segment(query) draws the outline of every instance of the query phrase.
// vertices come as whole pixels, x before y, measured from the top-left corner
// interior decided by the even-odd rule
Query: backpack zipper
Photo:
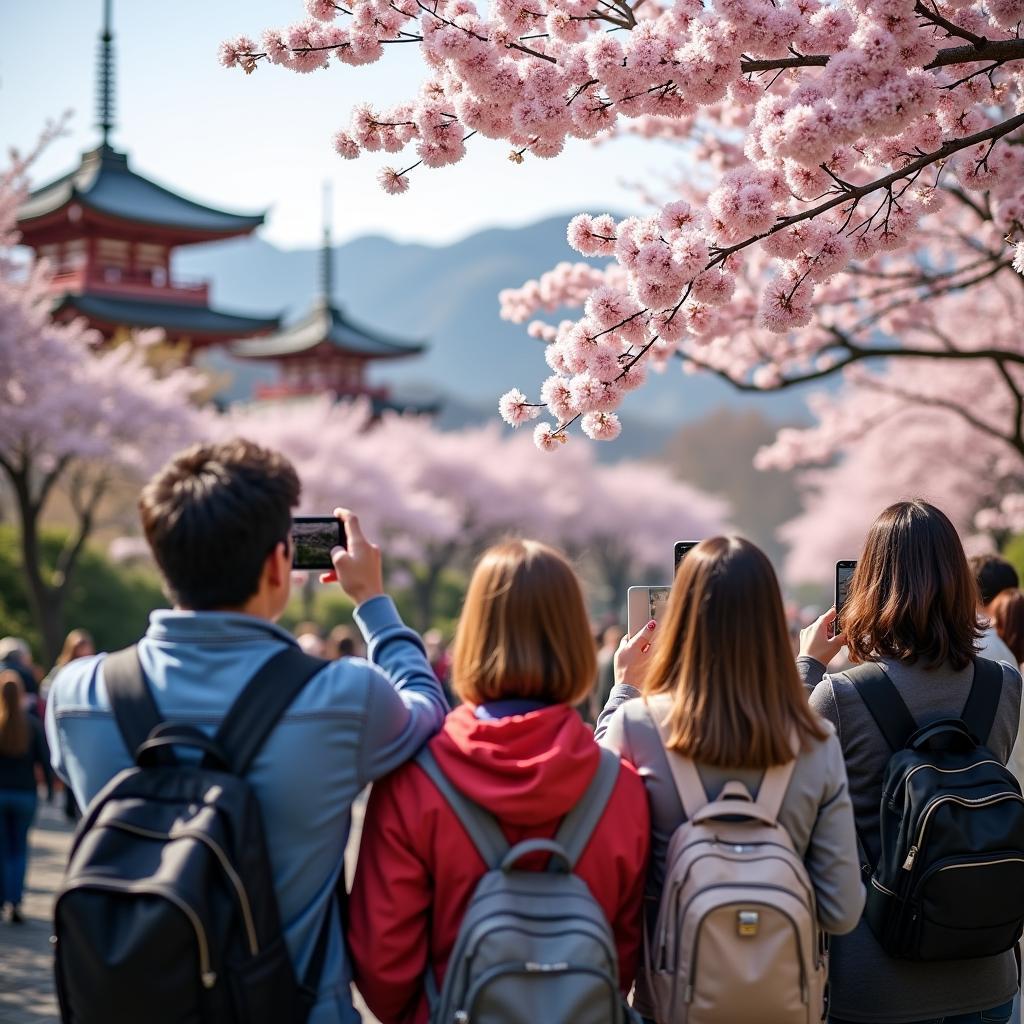
[[[172,840],[182,838],[189,838],[199,841],[214,853],[235,890],[237,899],[241,910],[250,953],[254,958],[260,951],[249,899],[244,884],[228,859],[222,847],[208,836],[197,831],[187,830],[166,833],[148,829],[118,821],[101,823],[99,827],[111,828],[153,839]]]
[[[966,772],[987,765],[995,765],[999,767],[1004,767],[999,761],[992,759],[986,759],[964,767],[955,769],[944,769],[930,763],[920,764],[912,767],[891,792],[886,794],[886,803],[892,806],[898,790],[905,789],[914,774],[923,769],[930,769],[945,774],[956,774]]]
[[[1024,857],[1006,857],[994,860],[984,860],[952,864],[945,865],[937,869],[936,874],[949,870],[964,868],[985,867],[1001,864],[1010,863],[1024,863]]]
[[[505,975],[520,975],[535,976],[549,974],[584,974],[593,976],[608,986],[611,996],[611,1004],[613,1008],[617,1005],[620,995],[617,987],[605,973],[594,968],[563,962],[544,964],[529,962],[507,962],[495,966],[487,970],[477,979],[464,998],[464,1007],[456,1011],[454,1017],[455,1024],[469,1024],[483,989],[494,980]],[[612,1020],[619,1019],[613,1012]]]
[[[115,879],[86,876],[78,879],[74,887],[154,895],[165,899],[176,906],[190,921],[196,936],[199,954],[200,978],[204,988],[212,990],[217,980],[217,974],[212,969],[207,936],[201,920],[193,908],[167,887],[125,882]]]
[[[936,798],[928,804],[918,827],[915,843],[911,846],[902,867],[906,871],[912,870],[917,855],[923,842],[924,833],[932,815],[939,805],[948,802],[956,803],[966,807],[977,808],[1009,800],[1014,800],[1024,803],[1024,797],[1014,793],[1003,793],[985,797],[971,798],[955,796],[947,796]]]

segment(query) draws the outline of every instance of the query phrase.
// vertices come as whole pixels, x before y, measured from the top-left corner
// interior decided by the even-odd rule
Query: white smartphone
[[[663,617],[671,587],[667,586],[633,586],[628,589],[627,602],[627,629],[630,636],[634,635],[652,619],[660,621]]]

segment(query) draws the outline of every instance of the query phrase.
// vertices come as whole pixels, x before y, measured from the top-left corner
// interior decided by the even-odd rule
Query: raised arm
[[[365,668],[364,693],[365,724],[358,753],[359,782],[364,785],[385,774],[412,758],[426,741],[440,729],[448,709],[443,691],[429,663],[420,637],[403,623],[391,599],[384,594],[380,549],[364,536],[357,516],[345,509],[335,509],[335,514],[344,524],[347,548],[336,547],[331,553],[334,571],[320,575],[321,582],[337,581],[357,605],[354,618],[365,639],[371,664]]]
[[[442,689],[429,663],[420,637],[403,623],[391,599],[381,594],[364,603],[356,610],[355,619],[366,641],[371,665],[366,667],[365,698],[365,724],[359,751],[359,778],[363,785],[390,772],[416,754],[422,745],[440,729],[448,709]]]

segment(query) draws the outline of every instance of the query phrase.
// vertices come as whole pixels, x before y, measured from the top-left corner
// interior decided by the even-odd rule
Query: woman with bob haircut
[[[663,621],[623,641],[616,656],[616,685],[597,726],[598,739],[636,767],[645,783],[651,808],[652,856],[646,891],[647,927],[652,927],[664,881],[667,847],[673,834],[686,818],[667,758],[678,755],[695,761],[708,800],[715,800],[727,782],[738,779],[755,798],[767,768],[797,760],[778,817],[805,862],[816,893],[819,922],[826,932],[841,933],[855,928],[865,901],[857,857],[854,823],[842,753],[833,729],[810,709],[794,663],[781,595],[772,565],[758,547],[739,537],[719,537],[703,541],[680,564]],[[652,1006],[640,972],[635,1007],[650,1019]],[[668,734],[667,752],[659,726]]]
[[[551,838],[594,779],[601,754],[591,732],[574,709],[595,684],[596,654],[581,590],[571,566],[559,552],[532,540],[512,540],[490,548],[481,558],[470,581],[455,639],[451,679],[454,691],[464,702],[449,715],[441,732],[428,744],[432,755],[451,785],[496,817],[510,845],[529,838]],[[439,990],[465,909],[487,867],[443,796],[419,765],[411,762],[374,785],[367,809],[351,898],[349,938],[356,984],[373,1014],[384,1024],[421,1024],[429,1019],[423,979],[429,966]],[[640,911],[649,844],[649,818],[643,785],[633,768],[623,764],[604,812],[574,872],[587,884],[615,934],[623,994],[632,986],[640,942]],[[528,870],[546,870],[548,857],[544,854],[519,862]]]
[[[961,715],[973,683],[979,630],[977,587],[955,528],[941,510],[922,500],[901,501],[884,509],[871,527],[842,612],[842,633],[830,638],[836,617],[834,608],[802,632],[798,668],[811,693],[810,705],[835,726],[843,749],[859,835],[866,848],[865,861],[871,861],[880,844],[880,807],[883,773],[892,752],[847,673],[827,674],[827,666],[845,643],[852,663],[877,662],[892,681],[918,726]],[[832,1021],[901,1024],[942,1020],[949,1024],[1006,1023],[1018,984],[1014,953],[960,961],[922,962],[889,958],[863,920],[852,934],[836,940],[832,950]],[[986,746],[1005,765],[1016,737],[1022,681],[1015,667],[1003,664],[1002,695]]]

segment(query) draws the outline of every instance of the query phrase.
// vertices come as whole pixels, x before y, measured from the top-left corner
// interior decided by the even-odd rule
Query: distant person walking
[[[68,634],[62,646],[62,650],[53,667],[40,685],[41,710],[44,710],[52,684],[57,674],[67,665],[81,658],[92,657],[96,652],[94,641],[90,633],[83,629],[73,629]],[[64,786],[64,814],[68,821],[74,822],[81,816],[81,812],[70,786]]]
[[[36,765],[42,767],[48,790],[52,790],[52,777],[49,754],[41,722],[25,710],[25,690],[19,674],[9,669],[0,672],[0,904],[8,920],[15,925],[24,922],[21,909],[28,856],[28,833],[37,809]]]

